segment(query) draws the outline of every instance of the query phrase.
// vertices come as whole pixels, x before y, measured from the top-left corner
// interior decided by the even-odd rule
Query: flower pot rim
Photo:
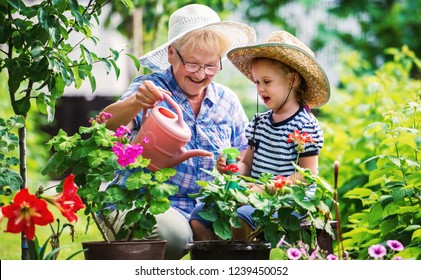
[[[107,241],[103,240],[97,241],[86,241],[80,242],[83,244],[93,244],[91,245],[100,244],[107,244],[105,243],[120,245],[130,243],[167,243],[167,240],[153,239],[147,239],[143,240],[133,240],[127,241],[119,240]]]
[[[247,250],[264,249],[262,250],[268,249],[272,249],[270,242],[250,242],[235,240],[230,240],[226,241],[222,240],[208,240],[204,241],[193,241],[186,244],[185,249],[189,250],[197,248],[224,247],[229,247],[234,250]]]

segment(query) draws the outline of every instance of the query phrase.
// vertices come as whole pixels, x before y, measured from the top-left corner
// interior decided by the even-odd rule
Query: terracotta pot
[[[135,241],[112,241],[108,243],[104,241],[82,242],[83,249],[88,249],[84,252],[85,256],[85,260],[163,260],[167,241],[165,240],[137,240]]]
[[[270,258],[271,247],[270,243],[248,243],[240,241],[226,241],[212,240],[210,241],[195,241],[187,244],[186,247],[189,251],[191,261],[192,260],[254,260],[252,259],[261,260],[269,260]]]

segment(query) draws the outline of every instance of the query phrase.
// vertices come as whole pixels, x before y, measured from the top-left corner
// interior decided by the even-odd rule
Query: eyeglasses
[[[219,58],[220,62],[220,66],[202,66],[198,64],[185,62],[178,50],[176,50],[176,52],[180,59],[184,67],[187,72],[195,73],[199,71],[202,68],[204,68],[205,73],[208,75],[214,75],[218,73],[222,68],[222,64],[221,57]]]

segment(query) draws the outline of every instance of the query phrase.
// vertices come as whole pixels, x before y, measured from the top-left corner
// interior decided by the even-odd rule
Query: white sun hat
[[[167,69],[170,65],[168,61],[168,47],[176,40],[182,37],[191,31],[201,29],[210,29],[217,30],[227,35],[227,38],[231,41],[231,45],[227,51],[233,48],[253,44],[256,40],[255,30],[247,25],[240,23],[228,21],[221,21],[220,18],[216,12],[207,6],[198,4],[191,4],[183,7],[174,12],[170,17],[169,21],[168,36],[168,41],[164,44],[140,57],[140,63],[153,71],[161,71]]]

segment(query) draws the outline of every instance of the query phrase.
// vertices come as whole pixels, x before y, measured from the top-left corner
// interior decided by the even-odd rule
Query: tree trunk
[[[21,189],[27,188],[27,180],[26,153],[26,116],[24,116],[25,118],[25,126],[24,126],[18,130],[19,142],[19,148],[20,170],[20,174],[22,178],[22,184],[20,188]],[[22,248],[21,256],[22,260],[29,260],[28,239],[27,241],[26,235],[22,231],[21,238],[21,250]]]

